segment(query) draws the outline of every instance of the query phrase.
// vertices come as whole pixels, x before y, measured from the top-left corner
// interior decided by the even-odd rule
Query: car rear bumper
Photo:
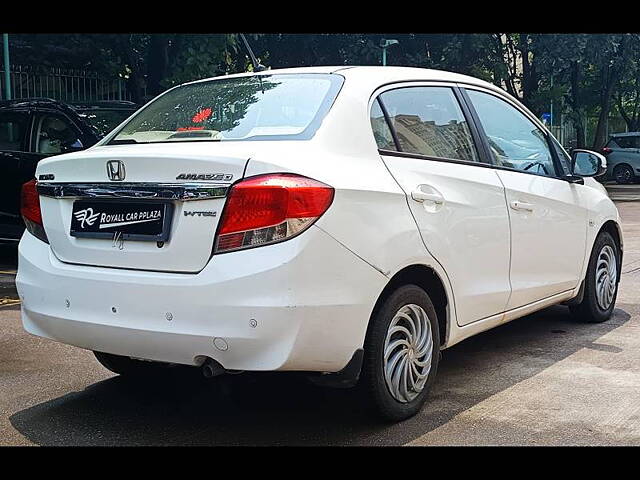
[[[378,295],[388,279],[317,227],[311,227],[306,233],[280,244],[215,256],[199,274],[183,274],[136,271],[65,264],[59,261],[48,246],[26,232],[19,245],[19,266],[16,284],[22,303],[23,327],[32,334],[91,350],[179,364],[199,365],[209,356],[229,370],[290,370],[335,372],[343,368],[357,349],[362,347],[369,318]]]

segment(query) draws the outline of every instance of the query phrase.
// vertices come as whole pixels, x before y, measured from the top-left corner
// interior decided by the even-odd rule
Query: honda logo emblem
[[[126,173],[125,170],[125,166],[123,162],[119,160],[109,160],[106,164],[108,178],[112,181],[124,181]]]

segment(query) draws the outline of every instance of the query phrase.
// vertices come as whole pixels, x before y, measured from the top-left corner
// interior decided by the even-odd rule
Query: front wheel
[[[440,353],[440,340],[437,316],[431,299],[424,290],[415,285],[407,285],[399,288],[388,297],[372,318],[365,343],[363,367],[360,387],[375,414],[386,420],[397,421],[413,416],[422,408],[436,374]]]
[[[570,307],[572,314],[578,319],[585,322],[594,323],[603,322],[610,318],[614,308],[618,290],[620,265],[620,255],[618,246],[612,236],[607,232],[601,232],[596,239],[590,259],[586,275],[584,297],[580,304]]]

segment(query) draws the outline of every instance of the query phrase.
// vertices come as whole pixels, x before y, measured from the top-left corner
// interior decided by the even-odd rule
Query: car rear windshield
[[[96,134],[100,137],[104,137],[116,127],[133,114],[135,110],[115,109],[79,109],[77,111],[78,115],[86,121],[89,126],[95,130]]]
[[[330,74],[262,74],[244,77],[212,80],[184,85],[176,88],[159,97],[136,115],[111,139],[110,144],[129,143],[153,143],[183,141],[204,141],[306,139],[311,138],[331,106],[343,82],[343,77]]]

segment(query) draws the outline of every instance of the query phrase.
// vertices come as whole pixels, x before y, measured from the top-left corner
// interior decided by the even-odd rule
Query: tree
[[[618,34],[608,35],[591,35],[591,41],[596,44],[589,51],[593,56],[593,62],[599,76],[598,82],[600,86],[599,93],[599,116],[593,143],[593,148],[600,149],[606,142],[606,135],[609,115],[611,110],[614,93],[630,65],[630,57],[633,51],[633,44],[638,34]]]
[[[617,110],[625,122],[629,131],[638,131],[640,128],[640,36],[636,34],[632,34],[630,41],[630,48],[632,52],[627,60],[627,68],[625,74],[621,80],[619,86],[613,96]]]

